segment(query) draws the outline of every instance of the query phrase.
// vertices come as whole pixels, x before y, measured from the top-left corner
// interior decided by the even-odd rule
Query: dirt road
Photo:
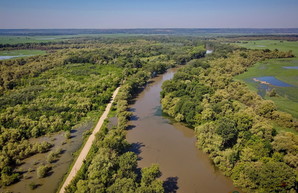
[[[98,122],[92,133],[89,137],[86,143],[76,161],[68,176],[60,190],[59,193],[64,193],[65,189],[65,187],[69,185],[72,180],[80,169],[90,149],[95,138],[95,134],[99,131],[104,122],[105,118],[106,119],[111,107],[118,92],[120,87],[118,87],[114,92],[112,98],[112,99],[108,105],[107,105],[105,110]]]

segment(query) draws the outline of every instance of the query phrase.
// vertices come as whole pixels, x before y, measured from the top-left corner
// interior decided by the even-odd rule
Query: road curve
[[[65,187],[67,187],[80,169],[83,164],[84,159],[85,160],[88,153],[91,147],[93,142],[95,139],[95,134],[99,131],[103,124],[105,119],[106,119],[112,105],[116,96],[118,93],[120,87],[118,87],[114,92],[112,98],[112,99],[108,105],[107,105],[105,110],[103,114],[101,116],[97,124],[92,133],[89,137],[87,141],[79,155],[67,178],[64,183],[59,192],[60,193],[64,193],[65,191]]]

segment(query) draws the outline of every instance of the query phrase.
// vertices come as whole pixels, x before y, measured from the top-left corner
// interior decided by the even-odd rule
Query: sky
[[[27,29],[72,28],[107,29],[140,28],[298,28],[298,0],[0,0],[0,29]]]

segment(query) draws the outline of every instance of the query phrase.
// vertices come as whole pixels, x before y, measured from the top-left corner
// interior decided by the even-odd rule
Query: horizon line
[[[68,30],[66,29],[73,30],[127,30],[144,29],[298,29],[298,27],[205,27],[207,28],[201,27],[155,27],[142,28],[144,27],[140,28],[0,28],[0,30]]]

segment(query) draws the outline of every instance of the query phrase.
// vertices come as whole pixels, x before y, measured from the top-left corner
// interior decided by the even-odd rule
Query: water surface
[[[290,66],[286,67],[284,67],[282,68],[289,69],[298,69],[298,66]]]
[[[31,56],[29,55],[16,55],[14,56],[0,56],[0,60],[10,59],[20,57]]]
[[[263,77],[259,77],[255,78],[256,80],[268,83],[271,85],[281,87],[291,87],[293,86],[289,84],[277,79],[278,78],[276,78],[272,76],[265,76]]]
[[[36,170],[39,165],[44,164],[48,164],[46,158],[49,152],[34,155],[24,160],[22,160],[23,164],[15,170],[18,171],[26,171],[30,168],[31,172],[27,172],[23,174],[23,177],[20,182],[18,182],[10,186],[0,188],[0,192],[4,192],[23,193],[55,193],[62,180],[74,158],[73,153],[77,151],[81,146],[83,142],[83,132],[93,128],[94,124],[92,122],[88,122],[74,128],[71,132],[71,139],[66,140],[64,136],[64,132],[62,132],[55,134],[50,137],[46,136],[30,140],[31,143],[46,141],[54,144],[52,151],[60,147],[63,150],[60,156],[59,160],[51,164],[52,170],[48,176],[42,179],[38,179]],[[38,185],[38,186],[35,190],[31,190],[29,186],[32,182]]]
[[[131,130],[128,131],[127,140],[134,145],[132,150],[139,154],[140,159],[138,163],[140,167],[147,167],[154,163],[159,163],[162,174],[161,179],[166,181],[165,185],[167,192],[190,193],[228,193],[237,189],[232,185],[232,181],[216,171],[206,154],[196,148],[195,145],[196,139],[193,130],[186,127],[178,123],[173,123],[167,118],[162,115],[160,103],[160,96],[161,86],[164,81],[172,78],[176,70],[172,69],[165,74],[157,78],[153,79],[153,83],[149,84],[137,98],[135,103],[131,107],[133,114],[133,120],[129,122]]]
[[[213,50],[208,50],[207,49],[206,54],[210,54],[213,53]]]

